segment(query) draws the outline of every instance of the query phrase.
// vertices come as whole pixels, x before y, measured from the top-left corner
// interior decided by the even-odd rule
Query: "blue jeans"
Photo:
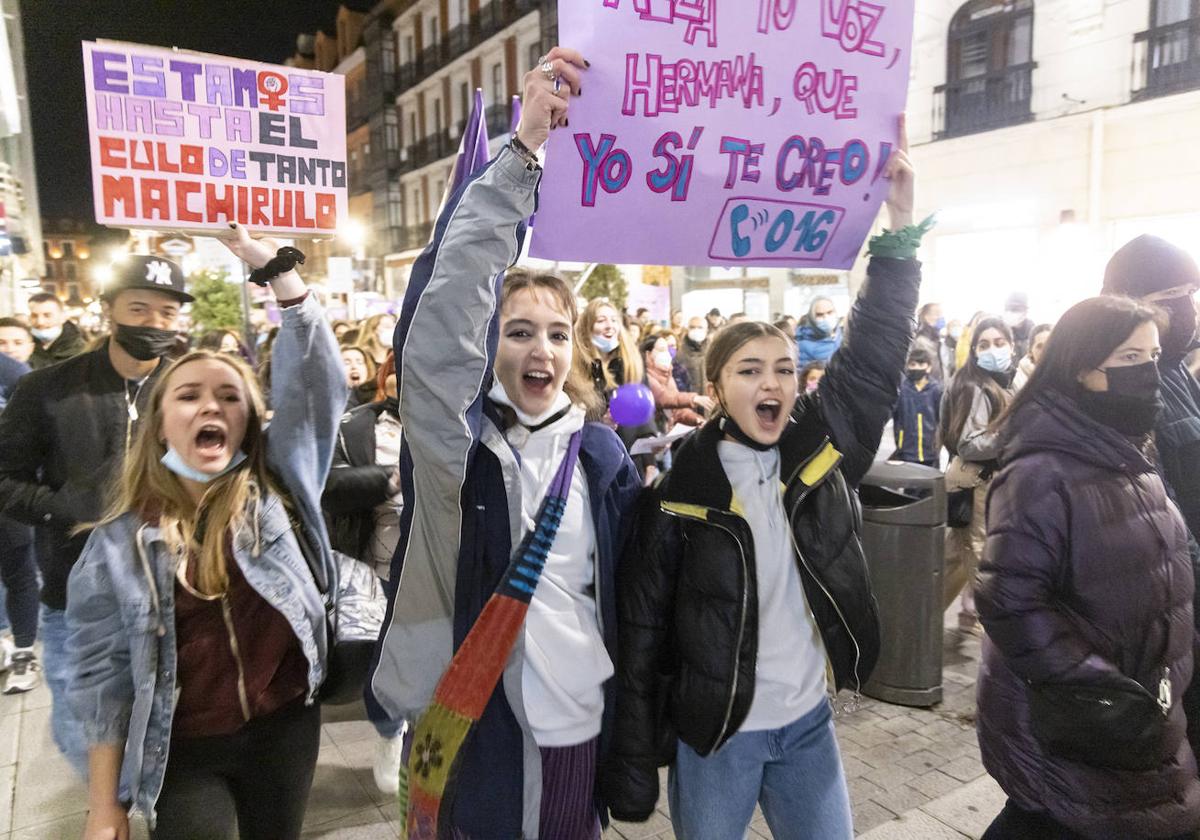
[[[669,772],[669,802],[673,827],[678,840],[741,840],[746,834],[756,803],[760,804],[775,840],[850,840],[854,836],[847,788],[828,703],[824,702],[790,725],[774,730],[739,732],[716,752],[704,758],[680,741],[675,761]]]
[[[42,604],[40,608],[40,634],[43,644],[43,672],[52,696],[51,721],[52,737],[59,750],[69,761],[81,778],[86,779],[88,762],[86,738],[81,724],[72,714],[68,700],[70,672],[70,662],[67,653],[68,631],[65,618],[65,611],[54,609]]]

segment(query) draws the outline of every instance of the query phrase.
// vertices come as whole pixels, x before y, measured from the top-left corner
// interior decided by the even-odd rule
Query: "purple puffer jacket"
[[[1186,833],[1200,827],[1200,782],[1195,758],[1185,736],[1186,720],[1180,701],[1193,673],[1193,578],[1184,523],[1151,462],[1122,435],[1084,415],[1069,398],[1050,391],[1018,411],[987,501],[988,538],[976,588],[976,606],[987,633],[978,683],[977,728],[984,766],[1020,808],[1046,814],[1091,839],[1159,838]],[[1134,678],[1155,695],[1164,664],[1170,668],[1174,703],[1167,721],[1163,764],[1142,773],[1093,767],[1047,754],[1031,733],[1026,682],[1061,681],[1109,684]]]

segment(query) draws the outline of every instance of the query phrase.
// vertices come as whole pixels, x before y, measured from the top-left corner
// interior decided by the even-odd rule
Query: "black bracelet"
[[[294,269],[297,263],[304,264],[306,255],[294,247],[283,247],[278,250],[276,256],[269,261],[266,265],[251,272],[249,280],[257,285],[266,287],[272,279]]]
[[[536,171],[540,166],[535,152],[530,149],[520,140],[518,135],[514,132],[511,136],[510,147],[514,153],[518,155],[525,163],[527,170],[532,171]]]

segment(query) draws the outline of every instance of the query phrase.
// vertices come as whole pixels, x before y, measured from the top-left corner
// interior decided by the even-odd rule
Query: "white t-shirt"
[[[599,735],[604,707],[603,684],[615,671],[603,642],[595,597],[595,537],[587,480],[580,463],[576,463],[564,515],[530,605],[524,628],[524,667],[522,673],[522,690],[525,712],[538,747],[561,747],[585,743]],[[562,419],[530,435],[521,425],[511,429],[508,437],[521,458],[523,534],[535,529],[537,513],[564,455],[571,435],[584,425],[584,411],[574,406]]]
[[[741,502],[752,533],[758,597],[758,645],[754,700],[740,731],[770,730],[787,726],[814,709],[826,696],[826,653],[808,605],[799,575],[798,563],[783,502],[778,449],[761,452],[733,441],[718,442],[718,455],[732,485],[735,497]]]

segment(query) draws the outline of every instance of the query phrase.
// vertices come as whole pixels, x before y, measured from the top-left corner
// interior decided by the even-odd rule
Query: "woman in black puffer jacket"
[[[913,257],[922,229],[911,227],[912,175],[905,153],[890,161],[892,232],[872,240],[867,285],[852,310],[847,339],[833,357],[820,390],[798,396],[795,346],[788,335],[766,324],[747,322],[725,327],[713,338],[706,360],[709,395],[718,401],[722,412],[679,446],[672,469],[645,498],[633,554],[620,567],[617,725],[605,790],[614,818],[642,822],[653,812],[658,796],[658,766],[670,764],[670,809],[676,836],[684,840],[730,840],[743,837],[759,801],[775,838],[849,840],[853,833],[846,785],[833,732],[829,696],[845,686],[857,693],[873,668],[879,649],[878,615],[858,534],[862,517],[854,489],[870,466],[895,401],[913,328],[921,270]]]
[[[1180,700],[1194,670],[1193,576],[1188,549],[1188,531],[1155,466],[1151,433],[1161,406],[1156,311],[1127,298],[1101,297],[1078,303],[1057,324],[1030,379],[1001,420],[1002,466],[987,498],[987,543],[978,575],[976,604],[986,632],[979,674],[977,725],[983,764],[1010,798],[985,840],[1142,840],[1149,838],[1194,838],[1200,823],[1200,783]]]

